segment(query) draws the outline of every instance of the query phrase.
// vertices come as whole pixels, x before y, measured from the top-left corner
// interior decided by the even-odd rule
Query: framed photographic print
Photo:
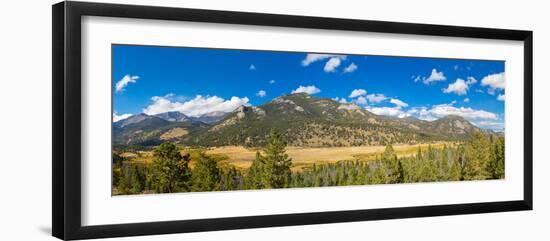
[[[63,240],[296,225],[524,210],[532,210],[532,31],[525,31],[238,12],[78,2],[67,1],[53,5],[53,235]]]

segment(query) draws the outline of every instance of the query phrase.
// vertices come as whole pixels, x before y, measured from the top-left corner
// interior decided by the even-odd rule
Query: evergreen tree
[[[122,164],[124,160],[124,158],[116,153],[112,153],[112,162],[113,166],[119,167],[123,165]]]
[[[451,165],[449,169],[448,180],[451,181],[457,181],[461,180],[461,170],[460,165],[456,159],[452,159],[451,161]]]
[[[152,175],[153,179],[153,184],[157,192],[164,193],[168,193],[185,191],[189,191],[189,183],[188,183],[191,172],[188,166],[190,159],[188,154],[182,156],[176,145],[170,142],[163,143],[153,151],[153,158],[154,156],[153,165],[154,175]]]
[[[113,167],[112,170],[112,186],[114,187],[118,187],[120,181],[123,177],[122,176],[121,168],[119,167]]]
[[[240,172],[234,167],[228,167],[230,168],[226,168],[220,169],[221,178],[220,189],[223,190],[238,190],[244,188],[243,185],[243,178]]]
[[[497,137],[491,147],[492,151],[491,159],[489,164],[488,167],[488,171],[491,179],[500,179],[504,178],[504,162],[505,154],[504,137]]]
[[[260,153],[256,151],[256,156],[252,163],[251,167],[248,170],[245,177],[245,188],[250,189],[261,189],[265,188],[262,177],[263,177],[264,167],[264,161]]]
[[[117,190],[119,194],[130,194],[130,190],[131,184],[130,186],[129,170],[128,168],[123,166],[123,167],[120,168],[120,175],[117,186]]]
[[[399,162],[392,145],[388,144],[385,149],[382,155],[382,163],[381,163],[385,177],[385,183],[399,183],[403,178],[403,172],[402,167],[401,165],[401,170],[399,170],[400,162]]]
[[[145,186],[145,176],[142,170],[142,168],[137,165],[133,165],[131,169],[130,170],[130,181],[131,187],[130,191],[131,193],[136,194],[140,193],[144,190]]]
[[[192,188],[190,188],[194,191],[212,191],[219,190],[220,186],[220,171],[217,166],[217,162],[214,160],[208,157],[203,153],[200,153],[200,156],[193,169],[191,178]]]
[[[387,178],[386,174],[380,164],[381,164],[380,161],[375,162],[371,163],[374,165],[370,165],[372,168],[370,176],[368,183],[371,184],[382,184],[386,183]]]
[[[428,159],[429,160],[424,160],[420,162],[419,168],[417,171],[418,175],[416,179],[417,182],[428,182],[437,181],[437,168],[435,165],[434,161],[432,161]]]
[[[481,132],[477,132],[473,134],[471,140],[467,144],[465,152],[467,162],[465,167],[464,174],[464,180],[483,180],[489,178],[488,167],[490,159],[491,151],[491,144],[488,138]]]
[[[456,160],[459,170],[459,179],[460,181],[465,180],[465,178],[466,166],[468,162],[465,156],[465,149],[463,145],[459,145],[459,146],[457,149],[457,162]]]
[[[291,172],[290,168],[291,164],[291,160],[286,153],[285,148],[286,148],[286,144],[281,135],[276,129],[272,129],[266,146],[263,151],[265,156],[260,155],[263,162],[262,184],[267,188],[282,188],[286,186],[290,183]]]
[[[387,144],[389,145],[386,145],[385,149],[382,155],[382,160],[392,160],[397,158],[397,157],[394,150],[392,145],[391,144]]]
[[[419,146],[417,151],[416,158],[417,160],[421,160],[423,159],[422,155],[422,151],[420,146]]]
[[[395,181],[397,183],[404,183],[404,172],[403,165],[400,159],[398,162],[397,173],[397,175]]]

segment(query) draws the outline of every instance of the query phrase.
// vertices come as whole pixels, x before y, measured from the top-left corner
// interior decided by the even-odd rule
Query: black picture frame
[[[532,178],[532,151],[533,69],[533,31],[527,31],[451,26],[314,17],[175,8],[65,1],[52,6],[53,39],[52,44],[53,113],[52,188],[52,235],[61,239],[80,239],[191,232],[314,224],[389,219],[465,214],[527,210],[532,210],[533,199]],[[81,226],[81,87],[81,20],[82,16],[94,16],[220,23],[266,26],[273,26],[336,30],[360,31],[385,33],[459,37],[522,41],[524,45],[524,188],[523,199],[498,202],[470,203],[459,204],[361,210],[347,210],[328,212],[305,213],[173,221],[136,223],[92,226]]]

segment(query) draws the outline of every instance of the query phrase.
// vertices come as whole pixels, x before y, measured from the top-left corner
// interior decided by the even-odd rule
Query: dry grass
[[[161,140],[168,140],[177,138],[182,137],[190,133],[189,132],[187,129],[178,127],[176,128],[174,128],[163,134],[160,137]]]
[[[293,170],[298,170],[304,167],[315,164],[328,163],[332,163],[344,160],[357,160],[366,161],[375,159],[377,155],[383,154],[385,146],[362,146],[360,147],[338,147],[316,148],[292,147],[287,147],[287,154],[292,158],[293,166]],[[249,167],[255,157],[257,149],[250,149],[240,146],[226,146],[208,149],[205,153],[209,154],[224,155],[229,157],[222,162],[230,164],[238,168],[245,169]],[[440,143],[409,145],[394,145],[394,149],[399,157],[410,156],[415,154],[419,146],[426,149],[429,144],[434,148],[441,148],[445,144],[452,144],[440,142]]]
[[[314,164],[320,164],[333,163],[344,160],[355,160],[366,161],[373,160],[384,152],[385,146],[363,146],[359,147],[334,147],[318,148],[296,147],[288,147],[286,152],[292,159],[292,170],[296,171]],[[255,157],[257,151],[262,151],[258,148],[246,148],[242,146],[225,146],[206,149],[205,153],[217,160],[220,164],[234,166],[239,169],[248,169]],[[410,156],[416,154],[418,147],[425,148],[430,145],[434,148],[442,148],[444,144],[451,145],[454,143],[437,142],[437,143],[410,145],[403,144],[393,146],[398,157]],[[130,159],[130,162],[141,163],[150,163],[153,159],[152,152],[139,152],[139,155],[132,153],[122,153]],[[196,149],[187,149],[183,148],[182,154],[191,153],[191,159],[190,166],[193,167],[199,154],[200,150]]]

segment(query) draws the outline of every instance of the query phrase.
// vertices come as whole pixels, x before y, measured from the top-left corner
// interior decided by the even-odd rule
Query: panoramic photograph
[[[317,188],[339,186],[493,180],[505,178],[505,61],[485,60],[295,52],[131,45],[113,44],[112,49],[112,195],[119,195],[299,188]]]

